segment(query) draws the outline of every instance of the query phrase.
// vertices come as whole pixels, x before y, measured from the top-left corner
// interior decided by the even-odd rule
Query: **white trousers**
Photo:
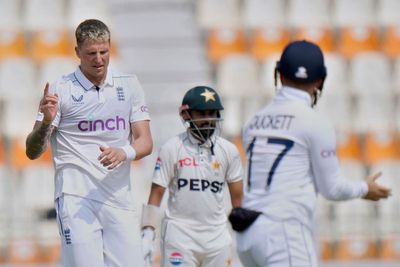
[[[296,220],[280,221],[274,221],[261,214],[257,219],[247,230],[242,233],[237,233],[237,248],[238,254],[243,266],[250,267],[318,267],[317,255],[312,234],[310,230]]]
[[[56,200],[57,219],[61,237],[61,253],[62,263],[64,267],[87,267],[91,266],[102,267],[143,267],[144,263],[141,245],[141,241],[138,216],[135,211],[120,209],[115,208],[93,200],[70,195],[64,195]]]
[[[231,239],[229,235],[228,229],[218,236],[216,240],[211,240],[212,244],[204,244],[203,240],[205,233],[197,233],[181,227],[171,221],[165,220],[164,219],[161,231],[161,267],[220,267],[231,266],[232,262],[231,253],[232,255]],[[221,246],[212,246],[215,244],[221,244]]]

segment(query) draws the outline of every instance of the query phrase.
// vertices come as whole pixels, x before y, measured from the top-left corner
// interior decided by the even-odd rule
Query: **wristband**
[[[44,118],[44,114],[43,113],[39,111],[37,114],[36,119],[38,121],[42,121]]]
[[[44,114],[43,113],[39,111],[37,114],[36,119],[36,120],[41,122],[41,123],[45,125],[49,125],[53,123],[51,122],[53,121],[47,120],[44,118]]]
[[[43,117],[42,124],[47,125],[53,124],[52,123],[52,121],[51,120],[47,120],[44,118]]]
[[[130,144],[126,145],[120,148],[124,151],[126,155],[126,159],[130,161],[134,160],[136,157],[136,150],[135,150]]]

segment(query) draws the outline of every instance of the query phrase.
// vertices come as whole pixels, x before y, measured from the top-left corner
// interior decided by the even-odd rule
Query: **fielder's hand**
[[[155,233],[154,229],[150,227],[145,227],[142,231],[142,249],[144,258],[146,262],[150,262],[150,264],[153,260],[154,245]]]
[[[231,223],[232,227],[232,229],[238,232],[242,232],[246,230],[250,225],[254,223],[254,222],[258,217],[261,213],[261,212],[256,211],[240,207],[237,207],[232,209],[231,213],[229,214],[228,219]]]
[[[377,178],[381,176],[383,174],[380,172],[377,173],[372,175],[367,178],[368,190],[367,194],[363,197],[363,198],[368,200],[377,201],[383,198],[388,198],[391,194],[391,189],[388,188],[380,185],[376,182]]]

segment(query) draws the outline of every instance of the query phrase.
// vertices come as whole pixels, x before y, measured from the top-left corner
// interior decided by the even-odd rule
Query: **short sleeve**
[[[228,153],[229,161],[226,177],[228,183],[231,183],[236,182],[242,180],[243,175],[243,171],[242,164],[239,152],[237,148],[232,144],[230,144]]]
[[[173,160],[171,156],[172,153],[169,152],[167,147],[163,146],[160,150],[158,155],[153,174],[153,177],[152,182],[157,184],[166,188],[170,182],[173,176],[174,172],[174,165]]]
[[[130,116],[130,120],[131,124],[133,122],[146,120],[150,120],[150,117],[147,105],[145,101],[145,97],[143,89],[136,76],[132,77],[130,77],[130,83],[129,83],[132,88],[133,92],[132,103],[132,107]]]

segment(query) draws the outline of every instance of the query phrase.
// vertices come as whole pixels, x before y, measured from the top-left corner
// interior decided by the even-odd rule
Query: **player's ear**
[[[320,90],[324,89],[323,88],[324,83],[324,79],[321,79],[317,81],[316,89],[317,88]]]
[[[180,115],[184,121],[187,121],[191,119],[191,118],[188,108],[189,108],[188,105],[182,105],[179,109],[179,110]]]
[[[79,58],[81,58],[80,55],[79,47],[77,46],[76,45],[74,49],[75,49],[76,56]]]
[[[185,110],[186,111],[182,111],[181,114],[182,119],[186,121],[190,120],[190,116],[189,112]]]
[[[277,86],[277,81],[279,73],[280,63],[280,61],[277,61],[275,66],[274,73],[274,84],[276,88]]]

